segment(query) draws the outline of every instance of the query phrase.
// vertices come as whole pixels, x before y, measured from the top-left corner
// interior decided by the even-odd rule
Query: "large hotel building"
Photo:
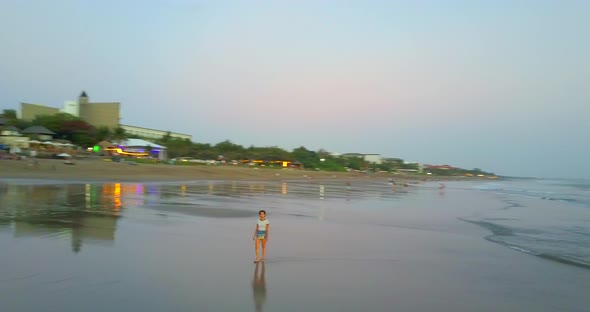
[[[21,103],[19,114],[18,118],[31,121],[37,116],[44,115],[53,115],[61,112],[70,114],[79,117],[95,127],[105,126],[111,129],[121,126],[129,135],[153,139],[158,139],[168,134],[172,137],[176,138],[192,140],[192,135],[173,132],[134,126],[120,124],[120,102],[90,102],[88,95],[83,90],[77,101],[65,101],[63,110],[56,108],[38,104],[26,103]]]

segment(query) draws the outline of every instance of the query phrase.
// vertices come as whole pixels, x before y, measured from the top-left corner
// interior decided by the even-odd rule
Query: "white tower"
[[[70,114],[74,116],[79,117],[80,111],[79,101],[67,101],[65,102],[64,103],[64,107],[63,112],[66,113]]]

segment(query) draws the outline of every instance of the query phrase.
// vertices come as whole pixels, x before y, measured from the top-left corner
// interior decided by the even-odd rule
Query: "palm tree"
[[[17,114],[16,110],[10,109],[4,109],[2,113],[2,116],[6,118],[6,119],[13,120],[17,119]]]
[[[125,140],[126,140],[128,136],[124,128],[120,127],[115,128],[112,134],[112,139],[117,142],[120,143]]]
[[[97,129],[97,141],[102,141],[108,139],[111,135],[111,131],[108,127],[104,126],[102,126]]]

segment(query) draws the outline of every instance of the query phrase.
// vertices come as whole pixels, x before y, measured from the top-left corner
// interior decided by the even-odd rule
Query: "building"
[[[35,140],[31,141],[28,136],[23,136],[23,134],[33,136],[41,140],[51,140],[54,133],[44,127],[38,126],[32,126],[25,129],[21,131],[15,127],[9,126],[5,126],[0,133],[0,145],[5,149],[9,147],[12,148],[17,148],[17,150],[21,148],[30,148],[30,143],[36,142],[37,143],[41,143]]]
[[[43,127],[37,126],[33,126],[28,128],[21,131],[13,126],[5,126],[0,133],[0,149],[10,149],[12,154],[18,152],[22,148],[30,148],[30,144],[36,142],[37,144],[41,142],[34,140],[30,140],[28,136],[23,136],[23,134],[30,135],[43,140],[51,140],[54,133],[47,129]]]
[[[147,156],[163,160],[167,159],[167,154],[166,147],[158,144],[140,139],[127,139],[119,144],[120,150],[118,153],[123,154],[128,154],[143,153],[147,154]]]
[[[21,135],[19,129],[13,126],[4,126],[0,125],[0,150],[2,150],[16,147],[20,148],[24,148],[28,147],[28,138]]]
[[[168,134],[173,138],[184,139],[192,141],[192,135],[142,127],[120,124],[120,102],[90,102],[87,92],[83,91],[80,95],[77,101],[65,101],[62,109],[37,104],[25,103],[21,103],[21,109],[19,113],[19,118],[30,121],[41,115],[53,115],[59,113],[66,113],[74,116],[79,117],[95,127],[105,126],[111,129],[119,127],[123,128],[128,135],[152,139],[160,139]]]
[[[379,154],[364,154],[363,157],[364,160],[370,163],[378,164],[382,164],[383,162],[383,157]]]
[[[460,170],[460,168],[451,166],[446,164],[444,165],[425,165],[425,169],[432,170],[432,169],[445,170]]]
[[[119,126],[120,114],[120,102],[90,102],[89,98],[85,91],[83,91],[77,101],[65,101],[63,110],[56,108],[38,104],[26,103],[21,103],[21,106],[19,118],[30,121],[34,120],[37,116],[46,115],[53,115],[61,112],[70,114],[79,117],[95,127],[105,126],[109,128],[115,128]]]
[[[159,139],[167,135],[173,138],[184,139],[192,141],[192,135],[179,133],[175,132],[165,131],[147,128],[135,126],[125,125],[120,124],[120,127],[124,129],[127,134],[133,136],[137,136],[150,139]]]
[[[354,153],[346,153],[341,155],[341,157],[354,157],[361,158],[365,161],[376,164],[382,164],[383,162],[383,157],[379,154],[374,154]]]
[[[25,120],[30,121],[35,120],[36,116],[49,115],[53,115],[58,113],[61,111],[57,108],[55,108],[37,104],[25,103],[21,103],[20,115],[19,118]]]
[[[42,140],[50,140],[54,137],[53,136],[55,133],[48,129],[42,126],[31,126],[21,131],[22,134],[27,134],[35,136],[39,139]]]
[[[17,128],[13,126],[0,126],[0,136],[20,136],[20,130]]]
[[[67,102],[63,112],[68,112],[67,109],[76,112],[78,109],[79,115],[73,115],[79,117],[95,127],[105,126],[109,128],[115,128],[119,126],[120,116],[120,102],[90,102],[86,92],[83,91],[79,98],[77,107],[70,102]]]

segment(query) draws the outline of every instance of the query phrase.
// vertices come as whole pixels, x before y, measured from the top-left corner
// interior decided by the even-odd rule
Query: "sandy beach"
[[[379,181],[366,181],[348,186],[340,182],[320,181],[283,182],[279,181],[155,183],[18,184],[4,183],[0,189],[0,248],[10,251],[0,255],[0,310],[5,311],[89,311],[432,311],[585,311],[589,305],[590,271],[526,254],[485,240],[491,233],[487,229],[462,220],[489,215],[499,220],[507,205],[492,194],[469,190],[466,183],[451,185],[442,193],[435,183],[426,183],[395,192]],[[251,234],[260,208],[267,210],[271,226],[268,255],[265,264],[254,265]],[[521,207],[552,209],[552,203],[522,198]],[[514,209],[510,217],[519,217],[519,209]]]
[[[75,165],[66,165],[63,160],[40,159],[37,167],[33,166],[30,160],[0,160],[0,178],[25,179],[65,180],[74,181],[112,181],[127,182],[150,181],[184,181],[207,180],[232,180],[241,181],[245,180],[262,181],[305,180],[356,180],[387,179],[393,175],[387,173],[371,174],[317,171],[293,169],[276,169],[254,168],[245,166],[223,165],[214,166],[200,165],[135,164],[112,162],[108,162],[101,159],[90,159],[76,160]],[[417,180],[417,178],[400,174],[399,178],[405,180]],[[418,179],[426,179],[422,177]]]

